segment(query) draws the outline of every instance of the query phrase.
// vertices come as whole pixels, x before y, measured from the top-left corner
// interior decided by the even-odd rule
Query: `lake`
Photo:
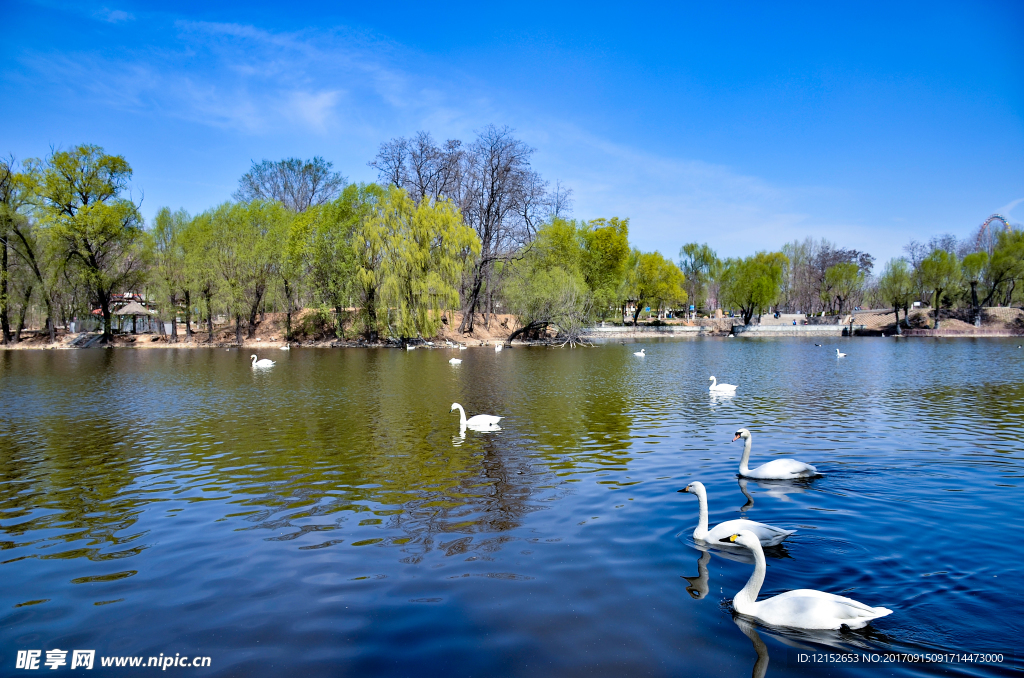
[[[278,364],[265,372],[250,370],[249,349],[10,351],[0,353],[0,577],[0,673],[14,676],[17,651],[93,649],[96,675],[153,675],[154,669],[103,668],[100,657],[210,656],[209,668],[169,667],[171,673],[226,676],[678,676],[915,675],[1021,675],[1024,604],[1021,597],[1024,355],[1016,339],[908,340],[882,339],[756,340],[706,338],[554,349],[306,349],[257,351]],[[821,588],[895,611],[860,631],[802,633],[753,625],[732,614],[731,599],[747,580],[753,565],[696,548],[697,498],[676,492],[695,479],[707,486],[712,524],[740,516],[798,531],[770,554],[762,597],[797,588]],[[741,442],[730,442],[740,426],[753,432],[751,467],[784,455],[814,464],[825,476],[801,482],[738,481]],[[460,435],[455,401],[473,413],[503,415],[502,431]],[[892,654],[1001,653],[1002,662],[970,656],[882,664]],[[740,387],[733,398],[712,398],[706,389],[709,374]]]

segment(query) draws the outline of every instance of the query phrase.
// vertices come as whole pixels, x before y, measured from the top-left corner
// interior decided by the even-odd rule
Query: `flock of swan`
[[[733,608],[739,614],[754,618],[768,625],[813,630],[860,629],[875,619],[891,614],[893,610],[883,607],[873,607],[840,595],[811,589],[792,590],[761,601],[757,600],[766,572],[765,547],[776,546],[796,532],[745,519],[729,520],[709,529],[707,491],[702,483],[695,480],[679,491],[696,495],[699,501],[699,521],[691,536],[696,542],[719,548],[739,546],[752,552],[755,568],[747,583],[733,598]],[[733,442],[743,438],[744,446],[739,468],[739,477],[763,480],[788,480],[813,477],[822,475],[813,465],[793,459],[776,459],[751,469],[749,465],[752,437],[748,429],[742,428],[735,432]]]
[[[766,572],[765,547],[777,546],[796,532],[745,519],[730,520],[709,528],[707,490],[701,482],[695,481],[678,491],[695,495],[699,502],[699,521],[692,534],[694,541],[716,548],[741,547],[752,552],[755,568],[747,583],[733,598],[734,609],[739,614],[754,618],[768,625],[815,630],[860,629],[875,619],[891,614],[892,610],[882,607],[873,607],[843,596],[811,589],[796,589],[762,600],[757,600]],[[740,479],[775,480],[804,479],[822,475],[813,465],[793,459],[776,459],[751,469],[749,465],[752,437],[749,430],[740,427],[732,441],[743,439],[744,446],[739,465]],[[468,418],[462,405],[453,402],[449,412],[459,411],[460,434],[464,437],[466,429],[482,432],[500,431],[501,416],[478,414]],[[734,394],[738,386],[717,382],[716,376],[709,376],[711,394]],[[276,361],[260,359],[254,354],[251,358],[253,370],[272,368]],[[452,358],[448,362],[458,366],[462,359]],[[635,356],[645,357],[645,349],[641,349]],[[838,359],[846,356],[836,348]],[[495,351],[501,351],[501,344],[496,344]]]

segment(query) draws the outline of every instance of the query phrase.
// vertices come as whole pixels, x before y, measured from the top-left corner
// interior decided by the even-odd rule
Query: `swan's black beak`
[[[677,490],[678,493],[686,493],[688,492],[688,488],[685,488]]]
[[[720,542],[727,543],[732,543],[733,540],[731,536],[729,537],[723,538],[719,540]]]

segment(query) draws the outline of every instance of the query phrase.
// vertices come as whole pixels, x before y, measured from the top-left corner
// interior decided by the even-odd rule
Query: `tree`
[[[179,238],[182,246],[184,259],[184,280],[185,290],[194,292],[198,297],[196,301],[200,311],[199,316],[202,323],[204,305],[208,334],[208,341],[212,342],[214,337],[213,328],[213,307],[214,299],[218,292],[220,277],[216,266],[215,249],[216,239],[214,223],[210,211],[194,217],[181,233]],[[185,324],[190,326],[191,298],[186,299]]]
[[[171,325],[170,341],[177,342],[177,311],[180,294],[184,303],[186,315],[186,339],[191,341],[191,329],[188,316],[191,299],[191,291],[187,281],[185,261],[185,251],[182,241],[182,236],[192,219],[185,210],[179,210],[173,213],[166,207],[158,211],[150,234],[153,257],[153,277],[164,299],[168,300],[168,314]]]
[[[779,298],[785,270],[788,260],[781,252],[770,253],[761,251],[750,257],[728,259],[724,264],[722,279],[722,292],[724,300],[729,304],[741,309],[744,324],[749,324],[755,313],[760,315],[764,309],[775,303]]]
[[[421,335],[433,336],[438,329],[442,312],[458,302],[457,282],[461,271],[461,254],[466,251],[478,255],[480,246],[473,230],[464,225],[457,209],[449,200],[414,202],[403,189],[392,186],[383,190],[362,224],[357,242],[361,242],[364,249],[375,252],[376,270],[361,270],[362,279],[373,281],[375,298],[373,308],[376,317],[369,319],[378,326],[386,326],[393,335],[405,339]]]
[[[333,200],[340,193],[346,182],[345,176],[332,171],[333,164],[318,156],[310,160],[290,158],[274,162],[265,159],[259,163],[253,162],[250,171],[243,175],[239,182],[239,187],[233,197],[240,202],[279,202],[292,212],[298,213]]]
[[[833,265],[826,271],[823,288],[829,290],[827,300],[830,307],[834,308],[836,314],[843,315],[845,305],[852,296],[862,291],[865,280],[865,275],[857,264],[850,262],[844,262]]]
[[[681,248],[679,254],[680,260],[679,265],[686,278],[686,285],[688,296],[698,310],[704,307],[704,303],[709,300],[709,289],[721,264],[714,250],[707,245],[690,242]]]
[[[54,151],[45,162],[33,161],[29,163],[42,219],[63,256],[63,263],[79,273],[101,311],[104,325],[103,340],[108,343],[112,338],[111,320],[112,316],[111,301],[115,291],[129,289],[140,283],[145,275],[146,259],[142,244],[144,233],[137,205],[123,195],[133,173],[124,157],[108,155],[97,145],[79,145],[67,151]],[[52,336],[52,309],[48,303]]]
[[[901,334],[899,322],[899,309],[903,308],[905,312],[905,322],[907,317],[907,310],[913,290],[913,282],[910,269],[906,260],[901,257],[888,261],[878,282],[879,293],[885,301],[893,307],[896,321],[896,328],[897,334]]]
[[[241,344],[241,325],[243,316],[247,317],[247,338],[254,339],[259,310],[279,265],[285,231],[291,216],[280,203],[255,200],[248,203],[227,203],[214,210],[211,216],[213,231],[213,260],[221,277],[228,307],[236,322],[236,341]]]
[[[629,220],[613,217],[609,219],[600,218],[577,226],[582,248],[582,255],[580,259],[580,271],[590,294],[592,306],[603,320],[619,299],[620,288],[625,280],[627,267],[631,250],[628,238],[628,228]]]
[[[960,276],[960,264],[956,255],[941,249],[934,249],[921,263],[919,269],[920,280],[924,288],[933,291],[933,305],[935,310],[934,330],[939,328],[939,313],[941,306],[943,293],[958,283]]]
[[[989,256],[986,251],[972,253],[965,256],[962,261],[962,269],[963,277],[970,287],[971,308],[974,326],[980,326],[981,322],[981,318],[980,307],[978,301],[977,289],[989,262]]]
[[[685,276],[676,265],[657,252],[641,253],[636,257],[636,266],[631,272],[631,289],[636,305],[632,322],[636,324],[642,308],[648,304],[660,311],[664,305],[679,304],[686,302],[687,296],[684,288]]]
[[[996,238],[996,245],[985,274],[984,285],[987,289],[986,295],[980,306],[991,306],[1001,292],[1004,296],[1004,301],[1007,305],[1011,303],[1016,286],[1016,282],[1024,276],[1024,230],[1001,231]]]

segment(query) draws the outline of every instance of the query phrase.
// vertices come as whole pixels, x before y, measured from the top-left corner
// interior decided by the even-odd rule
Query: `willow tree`
[[[913,290],[913,281],[910,269],[906,260],[901,258],[896,258],[889,261],[883,270],[878,282],[879,293],[886,302],[892,306],[895,317],[897,334],[901,334],[899,322],[899,310],[903,307],[906,323],[907,311]]]
[[[663,306],[686,303],[687,294],[684,288],[685,276],[676,264],[667,259],[658,252],[649,253],[639,253],[635,258],[636,265],[630,272],[630,284],[631,294],[636,304],[633,319],[635,325],[640,313],[645,304],[650,304],[660,311]]]
[[[172,213],[169,208],[164,207],[158,211],[149,234],[151,239],[152,263],[152,277],[163,297],[168,303],[168,314],[171,324],[170,338],[172,342],[177,342],[177,312],[179,300],[185,304],[186,336],[189,341],[191,337],[190,316],[191,290],[186,277],[185,254],[182,237],[192,219],[184,209]]]
[[[754,315],[759,315],[767,308],[776,303],[780,296],[787,262],[786,256],[780,252],[771,253],[762,251],[745,258],[730,258],[724,264],[722,275],[722,294],[726,303],[740,309],[743,317],[744,324],[749,325]]]
[[[941,249],[936,249],[920,263],[918,272],[921,283],[924,289],[933,291],[933,305],[935,311],[934,330],[939,328],[939,315],[943,293],[959,283],[961,272],[960,263],[956,255]]]
[[[214,264],[221,277],[227,305],[236,322],[236,341],[241,344],[241,328],[243,316],[247,318],[247,339],[255,338],[257,318],[261,305],[277,270],[284,243],[283,235],[292,214],[278,202],[255,201],[247,203],[226,203],[210,213],[213,230],[212,253]]]
[[[433,336],[439,329],[443,312],[459,304],[458,285],[465,255],[479,256],[480,242],[473,229],[464,225],[458,209],[448,200],[421,200],[417,205],[405,190],[392,186],[376,193],[376,198],[357,232],[357,245],[376,265],[375,271],[361,265],[358,273],[365,290],[372,293],[373,305],[366,310],[372,327],[386,327],[395,336],[405,339],[417,336]]]
[[[66,151],[55,151],[44,161],[32,161],[30,165],[39,202],[40,215],[68,269],[81,277],[101,311],[104,325],[103,339],[110,342],[112,313],[111,304],[115,292],[132,289],[143,281],[146,271],[146,252],[142,246],[144,236],[143,223],[136,204],[125,195],[133,171],[124,157],[106,154],[100,146],[80,145]]]
[[[356,237],[360,225],[369,215],[368,209],[376,190],[364,185],[353,184],[346,187],[340,196],[333,201],[310,209],[296,217],[289,242],[286,259],[303,261],[306,281],[318,304],[335,309],[335,335],[342,339],[344,335],[344,311],[355,291],[357,264]]]
[[[215,249],[215,232],[212,214],[208,212],[196,216],[191,220],[179,236],[183,251],[184,279],[185,289],[193,292],[196,296],[195,303],[199,310],[199,321],[206,320],[209,341],[213,342],[213,304],[218,292],[221,278],[216,266]],[[186,304],[186,325],[189,321],[192,300],[190,295]]]

